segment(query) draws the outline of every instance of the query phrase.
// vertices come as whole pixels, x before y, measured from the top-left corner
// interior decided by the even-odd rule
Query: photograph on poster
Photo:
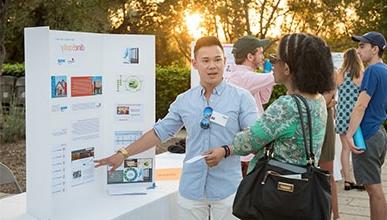
[[[51,98],[67,97],[67,76],[51,76]]]
[[[83,76],[81,77],[71,77],[71,96],[73,97],[86,96],[101,95],[102,93],[102,86],[103,88],[102,81],[102,76]]]
[[[141,121],[144,119],[143,104],[117,104],[116,107],[116,116],[118,121]]]
[[[125,147],[137,140],[137,139],[141,137],[142,133],[142,131],[115,131],[114,134],[114,151],[116,151],[119,149],[123,147]]]
[[[143,83],[143,78],[142,76],[134,75],[127,75],[121,74],[117,76],[116,84],[117,86],[117,92],[121,92],[123,93],[128,92],[132,93],[133,92],[137,92],[142,91]]]
[[[123,52],[123,56],[122,56],[124,65],[125,64],[139,64],[139,48],[133,48],[127,47],[129,48],[124,48]]]
[[[132,183],[148,182],[152,182],[152,158],[138,158],[134,159],[126,159],[121,167],[120,167],[110,175],[107,175],[107,180],[108,184]]]
[[[94,147],[89,147],[91,148],[87,148],[75,150],[71,152],[71,169],[72,171],[71,186],[75,186],[94,181]]]
[[[118,105],[117,108],[117,115],[129,115],[129,106],[123,105]]]

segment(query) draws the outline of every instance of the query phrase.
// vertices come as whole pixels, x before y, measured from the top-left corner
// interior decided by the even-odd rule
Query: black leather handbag
[[[306,156],[308,163],[304,166],[299,166],[278,161],[273,158],[274,149],[271,144],[267,147],[265,156],[258,160],[255,169],[246,176],[241,182],[238,188],[233,205],[233,214],[240,219],[249,220],[279,220],[283,219],[290,220],[329,220],[331,209],[330,199],[331,195],[330,180],[331,177],[328,172],[318,168],[314,164],[314,160],[312,136],[312,131],[310,111],[305,98],[299,95],[291,95],[296,102],[301,122]],[[306,131],[302,115],[303,115],[300,100],[304,103],[306,109],[309,138],[309,150],[308,148]]]

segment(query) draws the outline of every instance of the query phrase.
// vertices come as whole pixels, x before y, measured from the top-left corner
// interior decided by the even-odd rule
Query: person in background
[[[352,40],[359,42],[357,51],[362,61],[368,64],[363,77],[360,88],[360,94],[352,112],[348,130],[345,136],[346,146],[349,146],[353,153],[352,155],[354,175],[357,183],[364,185],[369,197],[370,211],[371,220],[386,220],[387,212],[387,206],[381,181],[381,168],[385,159],[387,148],[387,134],[383,126],[383,122],[387,119],[387,65],[383,63],[382,57],[387,45],[385,38],[380,32],[369,32],[361,36],[352,36]],[[357,149],[353,141],[353,136],[356,130],[360,126],[366,145],[366,150],[362,151]]]
[[[247,90],[254,96],[259,116],[264,112],[263,105],[269,101],[274,84],[275,85],[273,73],[257,73],[257,68],[263,65],[264,61],[264,56],[263,52],[265,47],[269,44],[269,40],[260,40],[252,36],[243,36],[234,43],[232,52],[235,60],[236,65],[231,73],[227,76],[227,80],[231,83]],[[241,157],[242,173],[245,177],[247,170],[249,161],[255,156],[251,154],[246,156]]]
[[[258,110],[259,116],[264,112],[263,105],[269,101],[274,84],[275,85],[273,73],[257,74],[257,68],[263,65],[264,61],[264,48],[269,44],[269,40],[260,40],[254,37],[250,36],[243,36],[234,43],[232,53],[233,53],[236,65],[231,73],[227,76],[227,80],[231,83],[247,90],[254,96]]]
[[[334,123],[334,109],[336,102],[334,98],[336,93],[336,89],[331,91],[323,94],[326,102],[327,112],[327,120],[325,136],[321,152],[319,163],[320,168],[328,171],[332,175],[331,180],[331,205],[332,209],[333,219],[340,219],[339,213],[338,202],[337,185],[334,179],[333,173],[333,169],[335,154],[335,141],[336,137]]]
[[[179,187],[179,192],[177,200],[178,206],[178,219],[191,220],[201,220],[211,218],[211,220],[236,219],[232,215],[232,204],[237,187],[242,179],[239,156],[229,156],[216,167],[209,167],[203,159],[192,163],[184,163],[189,159],[202,155],[206,151],[221,146],[226,146],[231,143],[236,133],[254,123],[257,118],[257,112],[253,97],[248,91],[227,83],[222,79],[226,62],[222,45],[216,37],[202,37],[195,43],[194,52],[193,67],[198,70],[200,78],[200,84],[177,96],[176,100],[170,105],[169,112],[164,118],[156,123],[153,128],[147,132],[138,140],[109,157],[94,161],[97,167],[105,165],[112,166],[111,172],[121,165],[125,159],[148,149],[172,137],[184,126],[187,132],[186,152]]]
[[[340,135],[340,139],[342,144],[341,160],[342,168],[342,173],[344,180],[344,190],[350,190],[354,188],[358,188],[361,189],[362,187],[355,184],[353,180],[350,171],[350,161],[349,163],[350,150],[348,146],[344,146],[346,142],[344,140],[345,134],[348,129],[350,118],[354,105],[357,101],[360,90],[360,85],[363,77],[363,73],[364,69],[362,62],[359,56],[354,48],[351,48],[344,52],[344,61],[342,65],[337,74],[336,81],[338,92],[338,103],[336,109],[336,133]]]
[[[230,155],[246,155],[253,152],[257,155],[250,161],[249,172],[255,167],[257,160],[265,154],[264,146],[271,142],[275,150],[274,159],[291,164],[302,165],[307,164],[299,113],[296,104],[290,94],[298,94],[305,97],[310,108],[312,124],[313,151],[315,154],[316,163],[319,159],[324,138],[327,118],[327,111],[325,98],[320,94],[333,90],[335,86],[333,75],[334,70],[329,46],[320,38],[316,36],[304,33],[296,33],[283,36],[280,41],[276,57],[272,58],[274,77],[276,82],[284,85],[288,91],[288,95],[281,96],[270,105],[256,123],[248,128],[237,134],[228,150],[221,147],[210,149],[207,153],[206,162],[211,167],[215,167],[219,165],[224,157]],[[307,121],[305,114],[304,121]]]

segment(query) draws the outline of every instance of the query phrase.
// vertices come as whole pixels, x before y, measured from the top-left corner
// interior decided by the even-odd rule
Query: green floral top
[[[290,95],[286,95],[280,97],[269,106],[262,116],[256,123],[249,128],[243,131],[238,133],[234,139],[232,147],[233,153],[239,155],[247,155],[254,152],[257,155],[250,161],[248,173],[254,168],[257,160],[264,155],[264,146],[274,140],[274,158],[280,161],[300,165],[306,165],[306,161],[305,150],[299,114],[295,100]],[[312,124],[313,152],[315,155],[315,161],[319,160],[321,149],[324,139],[327,116],[326,104],[324,98],[321,94],[317,99],[310,99],[306,98],[311,112]],[[304,122],[306,125],[307,119],[306,114],[304,113]],[[305,111],[305,105],[300,101],[303,110]],[[308,131],[306,131],[307,138],[309,136]]]

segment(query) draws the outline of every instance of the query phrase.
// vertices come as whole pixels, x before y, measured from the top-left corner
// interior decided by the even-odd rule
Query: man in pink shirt
[[[273,73],[257,74],[256,70],[258,67],[263,65],[264,61],[263,48],[269,44],[269,40],[258,40],[257,38],[250,36],[244,36],[237,40],[233,46],[232,52],[234,56],[236,65],[231,73],[224,77],[231,83],[247,90],[254,96],[256,102],[259,115],[261,115],[264,110],[262,105],[268,102],[270,98],[273,87],[275,85]]]
[[[234,56],[236,65],[231,73],[226,76],[226,80],[231,83],[247,90],[252,94],[255,100],[259,116],[264,112],[262,104],[264,104],[268,102],[270,98],[273,87],[275,85],[273,73],[257,73],[256,71],[258,67],[263,65],[264,61],[263,48],[269,44],[269,40],[258,40],[257,38],[250,36],[243,36],[237,40],[233,46],[232,52]],[[251,154],[246,156],[241,157],[242,165],[242,172],[245,177],[247,171],[248,163],[255,155]]]

